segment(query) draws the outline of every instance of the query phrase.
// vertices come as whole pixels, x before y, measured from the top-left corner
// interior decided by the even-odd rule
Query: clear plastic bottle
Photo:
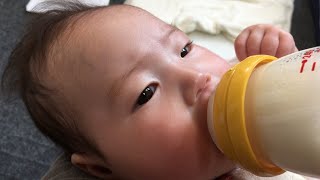
[[[317,47],[297,52],[278,59],[272,56],[262,55],[252,56],[243,61],[232,68],[223,76],[215,92],[210,99],[208,107],[208,124],[211,135],[218,148],[228,157],[249,171],[259,176],[273,176],[281,174],[285,171],[289,171],[308,176],[316,177],[320,177],[320,47]]]

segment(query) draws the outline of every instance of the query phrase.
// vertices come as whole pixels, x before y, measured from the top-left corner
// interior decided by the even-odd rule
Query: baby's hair
[[[89,15],[96,10],[105,7],[91,7],[80,3],[76,1],[68,1],[67,3],[51,1],[41,7],[55,7],[55,10],[51,10],[44,13],[40,14],[33,18],[29,27],[21,40],[11,54],[9,60],[2,77],[1,85],[3,92],[13,93],[14,92],[21,96],[33,121],[39,130],[57,144],[70,153],[82,151],[96,151],[92,144],[82,136],[77,127],[75,122],[77,115],[58,89],[49,86],[45,77],[48,73],[48,61],[55,61],[55,57],[52,54],[52,50],[63,33],[70,32],[73,24],[83,16]]]

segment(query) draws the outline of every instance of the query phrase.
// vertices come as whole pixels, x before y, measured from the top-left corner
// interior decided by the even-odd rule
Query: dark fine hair
[[[48,87],[43,78],[46,74],[48,69],[47,64],[49,59],[54,61],[54,56],[50,55],[50,58],[48,58],[51,49],[54,44],[65,31],[70,29],[70,26],[82,16],[90,13],[102,7],[90,7],[74,1],[68,3],[50,2],[45,6],[58,7],[58,9],[45,12],[34,17],[29,27],[21,40],[11,54],[9,60],[2,77],[1,86],[4,92],[16,92],[22,99],[25,104],[30,115],[35,124],[40,131],[58,145],[65,149],[69,153],[84,151],[92,151],[94,149],[87,139],[82,136],[77,127],[75,122],[77,118],[76,114],[64,99],[62,93],[59,92],[57,88]]]

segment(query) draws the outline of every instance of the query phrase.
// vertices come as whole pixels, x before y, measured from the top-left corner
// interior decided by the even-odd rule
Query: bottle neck
[[[252,56],[243,61],[232,68],[223,76],[216,90],[214,99],[212,125],[213,123],[213,136],[218,147],[226,156],[240,164],[243,167],[253,173],[262,176],[271,176],[280,174],[284,172],[283,170],[275,166],[270,167],[268,162],[266,167],[263,161],[259,160],[257,157],[249,139],[246,124],[246,120],[244,106],[245,97],[247,85],[249,79],[256,66],[270,62],[276,59],[275,57],[264,55],[258,55],[256,56]]]

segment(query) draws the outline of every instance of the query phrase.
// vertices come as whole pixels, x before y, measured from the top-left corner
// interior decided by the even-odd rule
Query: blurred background
[[[19,179],[40,179],[48,169],[51,163],[61,152],[54,144],[40,134],[35,128],[27,113],[25,108],[19,97],[7,100],[0,96],[0,180]],[[0,0],[0,74],[1,74],[11,51],[20,38],[28,21],[32,15],[24,9],[29,0]],[[319,0],[295,0],[291,26],[291,32],[295,40],[298,49],[305,49],[319,45]],[[123,3],[123,0],[110,0],[111,4]]]

